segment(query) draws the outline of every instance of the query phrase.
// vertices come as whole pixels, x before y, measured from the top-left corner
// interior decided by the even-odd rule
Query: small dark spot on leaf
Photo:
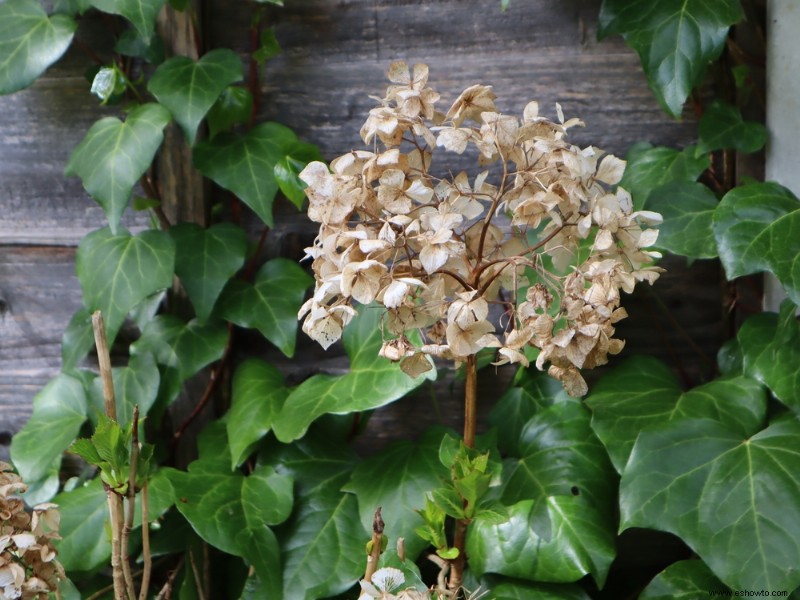
[[[580,491],[578,487],[576,486],[572,486],[570,490],[571,492],[574,496],[578,496],[580,495]]]

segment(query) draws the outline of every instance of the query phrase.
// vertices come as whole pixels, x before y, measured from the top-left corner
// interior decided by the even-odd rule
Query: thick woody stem
[[[473,354],[467,357],[466,366],[464,431],[464,444],[470,448],[474,448],[477,417],[476,413],[477,407],[477,356]],[[457,557],[451,563],[450,576],[448,584],[449,588],[457,593],[462,585],[464,567],[466,562],[465,549],[467,527],[470,522],[466,519],[460,519],[456,521],[453,541],[453,547],[457,548],[459,552]]]
[[[367,558],[367,564],[364,577],[365,582],[371,582],[371,579],[377,569],[378,564],[381,552],[383,533],[385,525],[381,513],[381,506],[375,510],[373,520],[371,544],[372,544],[371,550]]]

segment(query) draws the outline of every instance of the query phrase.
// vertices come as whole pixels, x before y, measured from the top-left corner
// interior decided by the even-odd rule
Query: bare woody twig
[[[378,564],[381,552],[383,537],[383,533],[385,525],[381,513],[381,507],[377,507],[374,514],[373,521],[371,545],[371,550],[367,557],[367,564],[364,577],[365,582],[371,582],[372,577],[377,569]]]

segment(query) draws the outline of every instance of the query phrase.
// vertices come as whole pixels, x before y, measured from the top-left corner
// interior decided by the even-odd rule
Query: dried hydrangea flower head
[[[320,224],[319,234],[306,255],[312,258],[317,287],[300,311],[304,331],[326,348],[337,340],[356,312],[355,304],[381,303],[385,308],[383,357],[400,362],[405,371],[414,377],[430,368],[429,356],[462,361],[486,347],[497,348],[497,363],[529,363],[530,347],[539,350],[535,365],[561,381],[569,393],[578,397],[588,391],[579,369],[601,365],[623,348],[623,341],[614,338],[615,324],[627,315],[620,305],[620,290],[630,293],[638,281],[655,282],[661,270],[653,264],[660,255],[652,250],[661,216],[651,211],[634,211],[630,195],[618,186],[626,163],[594,147],[581,148],[567,142],[566,131],[582,122],[565,118],[557,104],[557,122],[540,116],[537,103],[529,102],[520,118],[499,113],[491,86],[473,85],[464,90],[444,115],[434,109],[440,96],[428,86],[428,66],[396,62],[389,69],[390,86],[361,129],[362,140],[373,149],[352,151],[327,164],[312,162],[301,174],[309,201],[309,217]],[[461,153],[473,148],[482,172],[478,174],[437,175],[432,169],[434,151]],[[501,306],[502,318],[492,321],[490,307]]]
[[[65,577],[64,571],[57,559],[52,540],[59,539],[58,532],[60,515],[55,504],[47,503],[35,506],[30,514],[25,510],[24,503],[18,496],[28,488],[7,463],[0,462],[0,598],[31,600],[46,600],[57,589],[59,580]]]

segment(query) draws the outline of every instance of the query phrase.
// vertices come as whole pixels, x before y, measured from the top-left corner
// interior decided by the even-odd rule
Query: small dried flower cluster
[[[539,115],[537,102],[527,104],[521,118],[497,113],[492,87],[476,84],[463,91],[444,115],[433,108],[440,95],[427,86],[428,66],[395,62],[387,72],[392,85],[361,128],[361,137],[375,151],[351,151],[327,165],[313,161],[301,174],[309,201],[308,216],[321,225],[313,247],[307,249],[316,279],[315,294],[300,310],[304,331],[325,348],[340,338],[343,328],[356,313],[353,302],[367,304],[376,301],[385,306],[383,357],[401,362],[402,369],[414,377],[430,368],[429,356],[462,361],[486,347],[497,347],[498,363],[529,363],[524,350],[528,346],[540,349],[535,365],[562,381],[570,395],[584,395],[588,389],[578,370],[600,365],[623,348],[623,341],[614,338],[614,324],[627,315],[620,305],[620,290],[631,293],[637,281],[655,282],[661,270],[652,263],[660,254],[648,249],[656,242],[660,214],[634,210],[630,196],[623,188],[611,189],[622,178],[625,162],[594,147],[582,149],[565,141],[568,128],[583,124],[577,119],[566,120],[557,104],[558,123]],[[430,172],[435,148],[461,154],[471,147],[477,149],[478,163],[486,169],[472,179],[464,172],[441,178]],[[499,321],[490,319],[490,313],[503,312]],[[417,344],[411,330],[421,333]]]
[[[19,476],[13,473],[10,465],[0,462],[0,598],[32,600],[44,600],[57,589],[58,581],[65,576],[62,566],[56,559],[56,553],[52,541],[59,538],[58,531],[60,515],[55,504],[47,503],[35,506],[30,514],[25,510],[24,503],[17,495],[28,489]]]

